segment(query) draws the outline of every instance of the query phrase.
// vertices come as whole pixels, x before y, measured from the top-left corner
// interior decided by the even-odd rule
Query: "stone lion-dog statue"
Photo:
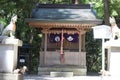
[[[16,24],[15,24],[17,21],[17,15],[13,15],[11,18],[11,20],[9,24],[4,28],[4,25],[2,24],[0,24],[0,43],[4,43],[5,40],[9,38],[14,39],[15,38],[14,34],[16,30]]]
[[[2,34],[2,36],[7,36],[14,37],[14,34],[16,30],[16,24],[15,24],[17,21],[17,15],[14,15],[11,19],[10,24],[8,26],[7,25],[5,29],[3,29]]]
[[[120,30],[117,25],[116,22],[115,18],[114,17],[110,17],[109,19],[111,27],[111,31],[112,35],[111,40],[115,40],[117,36],[117,40],[120,39]]]

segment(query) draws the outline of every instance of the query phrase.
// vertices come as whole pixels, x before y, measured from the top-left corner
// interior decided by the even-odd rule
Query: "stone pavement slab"
[[[114,77],[108,76],[81,76],[67,77],[55,77],[43,76],[31,75],[27,75],[29,76],[24,76],[24,80],[120,80],[120,77],[118,76],[112,76]]]

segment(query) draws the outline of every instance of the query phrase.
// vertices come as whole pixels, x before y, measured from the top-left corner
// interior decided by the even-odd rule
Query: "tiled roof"
[[[88,4],[38,4],[37,6],[36,4],[36,8],[63,8],[66,9],[64,8],[71,9],[89,9],[90,7],[90,5]]]
[[[37,5],[35,9],[33,9],[32,13],[32,17],[30,18],[26,18],[26,22],[29,22],[29,26],[30,25],[34,27],[41,28],[46,28],[50,27],[48,28],[56,27],[54,28],[60,27],[64,27],[64,28],[68,27],[71,28],[75,27],[80,29],[85,28],[83,29],[87,29],[94,26],[94,25],[101,24],[102,24],[102,20],[101,19],[97,19],[95,13],[95,11],[89,6],[91,5],[63,5],[65,4],[56,5],[48,4],[50,5],[46,4],[41,4]]]
[[[50,5],[52,6],[48,5],[39,5],[37,8],[33,9],[32,14],[32,18],[33,18],[41,20],[60,20],[67,21],[71,21],[76,20],[74,21],[79,21],[83,20],[81,21],[88,20],[97,20],[96,17],[95,13],[90,7],[90,5],[75,5],[77,6],[69,5],[62,5],[64,6],[60,5]]]

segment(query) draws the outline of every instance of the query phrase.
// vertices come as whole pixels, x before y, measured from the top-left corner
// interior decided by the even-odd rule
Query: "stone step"
[[[73,72],[50,72],[50,76],[53,77],[73,77]]]
[[[67,67],[39,67],[38,70],[38,75],[50,75],[50,72],[73,72],[73,75],[76,76],[85,76],[87,72],[87,69],[85,68],[77,68],[73,67],[75,68]]]

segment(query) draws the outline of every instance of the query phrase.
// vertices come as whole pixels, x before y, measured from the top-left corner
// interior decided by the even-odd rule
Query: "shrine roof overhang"
[[[52,28],[50,27],[57,28],[61,28],[59,27],[64,28],[70,28],[79,27],[80,28],[89,27],[89,28],[99,24],[102,24],[102,20],[98,19],[92,20],[69,20],[65,19],[67,20],[63,19],[56,20],[50,19],[38,19],[26,18],[26,22],[28,22],[30,26],[38,28],[44,28],[48,27]]]
[[[75,27],[82,29],[87,29],[99,24],[102,24],[103,21],[101,19],[97,19],[96,16],[96,14],[94,10],[92,9],[91,9],[90,5],[53,5],[42,4],[38,5],[35,9],[33,9],[32,13],[32,17],[30,18],[26,18],[25,21],[29,23],[30,26],[38,28],[43,28],[41,29],[46,28],[77,28]]]

